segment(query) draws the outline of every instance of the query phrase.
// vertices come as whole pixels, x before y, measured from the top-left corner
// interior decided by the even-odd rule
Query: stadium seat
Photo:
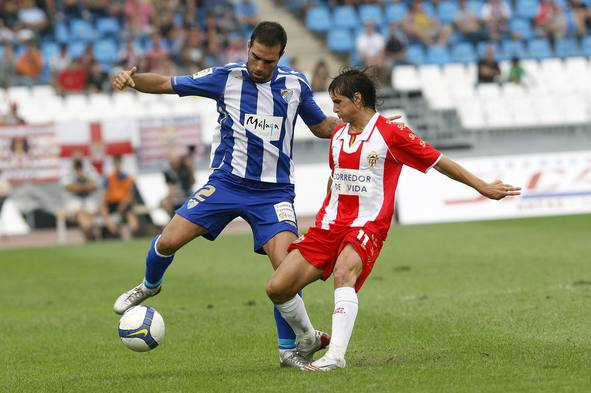
[[[116,18],[110,17],[104,18],[99,18],[96,23],[96,27],[101,36],[119,36],[121,31],[121,27],[119,23]]]
[[[306,16],[306,26],[310,31],[317,32],[327,32],[330,28],[332,24],[332,18],[331,20],[330,10],[326,7],[321,6],[308,9]]]
[[[486,122],[489,128],[506,128],[514,126],[514,119],[513,114],[507,102],[500,98],[487,100],[483,106]]]
[[[71,21],[70,30],[71,35],[70,40],[79,40],[88,42],[94,40],[96,37],[95,31],[90,23],[85,20],[79,19],[75,19]]]
[[[118,58],[118,50],[115,40],[107,38],[98,40],[94,45],[93,52],[96,59],[101,65],[105,65],[109,66],[117,62]]]
[[[555,55],[561,58],[563,58],[579,56],[580,52],[578,45],[576,40],[572,38],[567,38],[556,41],[555,46]]]
[[[427,60],[426,58],[428,64],[443,65],[449,63],[451,59],[449,52],[445,46],[438,45],[434,45],[427,48]]]
[[[482,105],[479,100],[472,100],[468,101],[463,101],[458,107],[458,113],[462,126],[466,129],[473,131],[480,131],[486,129],[486,123],[485,119],[484,112]]]
[[[535,110],[532,104],[530,97],[524,95],[523,97],[505,98],[508,103],[513,120],[515,126],[520,127],[531,127],[539,125],[539,119]]]
[[[431,1],[421,1],[421,7],[424,12],[429,16],[433,18],[437,18],[437,13],[435,7]]]
[[[544,39],[536,39],[529,41],[527,53],[527,57],[533,59],[543,59],[547,58],[552,57],[552,51],[550,45],[548,41]]]
[[[356,11],[354,7],[350,6],[339,6],[334,8],[333,13],[333,22],[335,27],[352,29],[356,27],[361,24]]]
[[[440,3],[438,9],[438,18],[440,22],[446,25],[448,24],[452,24],[456,15],[459,11],[459,7],[457,3],[453,1],[447,0]]]
[[[386,18],[388,22],[399,22],[407,16],[408,10],[405,4],[401,3],[392,3],[386,5]]]
[[[510,41],[504,41],[502,44],[502,51],[505,58],[509,59],[515,57],[520,58],[524,58],[526,54],[525,46],[522,41],[516,41],[512,40]]]
[[[591,57],[591,36],[588,36],[584,38],[581,43],[581,54],[587,57]]]
[[[472,44],[465,42],[454,45],[451,50],[451,61],[458,63],[468,63],[477,61],[477,57]]]
[[[355,46],[351,32],[347,29],[342,28],[340,29],[333,29],[328,32],[327,41],[327,47],[331,50],[338,52],[349,52],[355,49]]]
[[[79,58],[84,52],[87,44],[81,41],[76,41],[74,42],[70,42],[68,45],[68,52],[69,56],[73,59]]]
[[[409,45],[407,49],[407,59],[410,63],[418,65],[425,64],[426,60],[424,51],[421,45]]]
[[[47,65],[54,56],[59,53],[59,47],[58,43],[50,41],[42,43],[40,48],[44,61],[45,64]]]
[[[70,33],[65,22],[57,22],[54,27],[54,32],[56,40],[61,43],[66,43],[70,41]]]
[[[529,20],[534,19],[537,13],[539,4],[539,0],[519,0],[515,2],[516,4],[514,13],[516,17],[524,18]]]
[[[394,67],[392,71],[392,85],[396,90],[401,91],[417,91],[421,89],[421,85],[418,73],[416,67],[411,65],[399,65],[401,66]]]
[[[468,10],[473,12],[480,16],[481,14],[481,10],[484,4],[484,2],[479,0],[468,0],[466,4]]]
[[[529,20],[525,19],[517,18],[512,18],[509,23],[509,30],[511,34],[523,40],[527,40],[533,37],[534,35],[531,23]]]
[[[379,5],[373,4],[364,4],[359,7],[359,16],[361,21],[364,22],[367,20],[370,20],[374,22],[376,26],[380,26],[384,24],[384,14],[382,9]]]

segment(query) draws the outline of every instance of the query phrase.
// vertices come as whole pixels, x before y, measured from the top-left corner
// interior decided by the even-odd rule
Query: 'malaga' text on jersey
[[[312,92],[303,74],[281,66],[276,67],[270,81],[265,83],[255,83],[250,78],[245,64],[229,64],[223,67],[212,68],[201,71],[193,75],[172,77],[171,81],[174,91],[180,96],[196,95],[211,98],[216,101],[219,114],[218,125],[212,146],[211,167],[222,169],[242,178],[271,183],[294,183],[292,153],[293,137],[297,115],[300,115],[307,125],[314,125],[323,121],[325,116],[314,101]]]

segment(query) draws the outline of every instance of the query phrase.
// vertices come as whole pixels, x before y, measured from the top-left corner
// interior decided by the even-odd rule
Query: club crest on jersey
[[[377,163],[379,158],[379,154],[377,152],[373,151],[372,151],[367,155],[368,165],[369,163],[370,167],[374,167]]]
[[[193,74],[193,79],[197,79],[210,74],[213,72],[213,68],[211,66],[210,68],[204,69],[198,72]]]
[[[189,199],[187,203],[187,208],[190,209],[191,209],[196,206],[199,202],[197,200],[193,199]]]
[[[285,102],[289,103],[293,95],[293,89],[282,89],[281,92],[281,96],[284,100]]]

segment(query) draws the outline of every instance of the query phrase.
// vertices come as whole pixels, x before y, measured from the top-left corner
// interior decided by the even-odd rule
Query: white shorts
[[[65,205],[65,209],[68,214],[74,214],[81,210],[83,210],[91,214],[95,214],[98,210],[98,204],[94,199],[90,198],[83,198],[79,197],[69,196],[66,200]]]

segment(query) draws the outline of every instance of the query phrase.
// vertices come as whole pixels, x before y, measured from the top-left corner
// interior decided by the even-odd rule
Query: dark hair
[[[333,79],[328,88],[329,93],[333,94],[337,93],[352,100],[355,93],[360,93],[363,102],[363,106],[376,110],[376,98],[377,94],[376,89],[376,83],[367,75],[365,70],[362,70],[349,68],[340,72],[340,74]]]
[[[251,34],[250,39],[251,45],[255,41],[266,46],[272,47],[280,43],[281,47],[280,55],[282,56],[287,43],[287,35],[283,27],[279,23],[268,21],[264,21],[257,24]]]
[[[74,159],[73,164],[73,166],[75,170],[79,170],[83,169],[83,163],[81,159]]]

